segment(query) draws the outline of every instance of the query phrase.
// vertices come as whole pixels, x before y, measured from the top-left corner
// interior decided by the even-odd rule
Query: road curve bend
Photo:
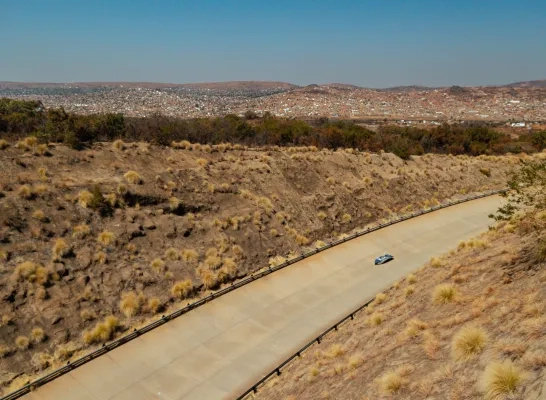
[[[392,284],[418,268],[432,256],[439,255],[456,246],[460,240],[465,240],[487,229],[490,222],[488,215],[496,210],[503,200],[498,196],[491,196],[443,209],[384,228],[319,253],[231,292],[119,347],[24,396],[25,400],[209,400],[235,398],[321,332]],[[382,266],[373,266],[373,259],[384,251],[394,255],[394,261]]]

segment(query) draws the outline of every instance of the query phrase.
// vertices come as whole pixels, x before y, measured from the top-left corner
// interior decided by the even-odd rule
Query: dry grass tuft
[[[321,220],[325,220],[327,218],[327,214],[325,212],[321,211],[319,213],[318,211],[317,217]]]
[[[105,246],[108,246],[115,243],[116,239],[116,238],[115,234],[109,231],[103,231],[98,235],[97,239],[98,243],[99,243]]]
[[[171,247],[167,249],[164,254],[165,259],[172,261],[176,261],[180,259],[181,256],[179,251],[176,249],[172,247]]]
[[[32,328],[31,335],[33,342],[38,343],[43,342],[46,338],[47,337],[43,329],[39,327]]]
[[[344,346],[340,344],[333,344],[325,354],[327,357],[331,358],[335,358],[345,354],[346,350]]]
[[[111,339],[119,325],[119,322],[117,318],[113,316],[109,316],[102,322],[97,323],[93,329],[83,333],[83,338],[86,344],[103,343]]]
[[[24,199],[28,199],[26,200],[32,199],[33,195],[33,193],[30,186],[26,185],[22,185],[18,188],[17,192],[18,196]]]
[[[454,301],[457,295],[457,290],[455,286],[451,284],[443,284],[436,286],[433,292],[433,302],[437,304],[446,304],[450,303]]]
[[[0,139],[0,150],[5,150],[8,146],[9,148],[9,143],[4,139]]]
[[[126,172],[124,175],[124,177],[129,184],[142,184],[143,182],[142,177],[135,171],[131,171],[133,170]]]
[[[378,385],[381,391],[387,394],[393,394],[398,392],[404,388],[409,383],[408,379],[403,377],[396,371],[390,371],[381,376],[378,380]]]
[[[21,350],[25,350],[29,348],[30,346],[30,341],[28,337],[24,336],[20,335],[22,336],[18,336],[15,340],[15,344],[17,348]]]
[[[352,218],[350,214],[346,213],[344,214],[343,214],[341,218],[341,222],[342,224],[346,224],[350,222]]]
[[[71,247],[62,239],[58,237],[55,242],[53,246],[52,251],[54,258],[54,260],[59,260],[64,257],[68,256],[72,251]]]
[[[206,167],[208,165],[208,161],[206,159],[202,158],[198,158],[196,161],[198,165],[200,165],[202,167]]]
[[[220,283],[218,279],[218,277],[214,272],[209,269],[205,267],[201,267],[197,269],[197,273],[206,289],[213,289]]]
[[[186,280],[179,281],[174,284],[171,289],[171,292],[172,296],[178,299],[183,299],[188,297],[192,294],[193,290],[193,283],[190,279],[186,279]]]
[[[72,237],[78,239],[82,239],[89,235],[91,230],[89,226],[85,224],[80,224],[82,225],[78,225],[74,226],[73,230]]]
[[[153,270],[159,273],[163,271],[165,263],[164,262],[161,258],[155,258],[155,259],[151,261],[150,265]]]
[[[85,208],[89,207],[89,206],[93,200],[93,194],[90,192],[86,190],[81,190],[78,194],[76,198],[78,203],[81,207]]]
[[[46,222],[48,220],[45,214],[42,210],[36,210],[32,213],[32,217],[37,220],[42,222]]]
[[[469,325],[461,328],[454,336],[452,340],[452,355],[454,359],[459,361],[471,359],[483,351],[488,341],[488,334],[483,328],[476,326]]]
[[[85,321],[90,321],[96,319],[97,317],[96,313],[92,310],[88,309],[83,309],[82,311],[81,309],[80,315],[81,319]]]
[[[15,277],[19,280],[25,280],[32,283],[36,283],[41,285],[45,285],[49,279],[49,275],[47,269],[38,264],[28,261],[18,264],[15,269],[14,272]]]
[[[159,298],[155,297],[153,297],[149,299],[146,307],[149,312],[156,313],[162,308],[162,304]]]
[[[182,260],[186,262],[186,263],[193,264],[197,263],[199,256],[197,252],[195,250],[191,249],[183,249],[181,253]]]
[[[384,293],[380,293],[376,295],[374,302],[376,304],[381,304],[387,299],[387,295]]]
[[[525,379],[525,374],[522,369],[509,360],[506,360],[502,362],[492,362],[486,366],[486,368],[480,380],[480,386],[484,394],[486,399],[491,400],[498,399],[502,399],[514,393],[519,386]]]
[[[442,266],[442,261],[437,257],[433,257],[430,261],[430,263],[431,267],[436,268],[438,268]]]
[[[378,326],[382,324],[384,320],[382,314],[378,313],[373,313],[368,320],[368,323],[372,326]]]
[[[112,147],[115,151],[120,151],[125,149],[125,144],[122,140],[118,139],[113,142]]]
[[[130,292],[123,295],[119,305],[121,311],[125,316],[129,318],[135,316],[140,312],[142,305],[142,299],[133,292]]]

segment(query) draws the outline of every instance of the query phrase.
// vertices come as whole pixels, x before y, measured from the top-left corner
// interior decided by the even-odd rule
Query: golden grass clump
[[[30,346],[30,341],[28,337],[24,336],[20,335],[22,336],[18,336],[15,340],[15,344],[17,348],[21,350],[25,350],[29,348]]]
[[[164,262],[161,258],[155,258],[155,259],[151,261],[150,265],[153,270],[157,272],[159,272],[163,271],[165,263]]]
[[[238,259],[243,258],[244,252],[241,246],[236,244],[234,244],[231,249],[232,252],[234,256]]]
[[[5,150],[8,146],[9,148],[9,143],[4,139],[0,139],[0,150]]]
[[[31,187],[28,185],[20,185],[17,191],[18,196],[24,199],[30,199],[33,197],[33,193]]]
[[[309,243],[309,239],[302,235],[298,234],[297,234],[295,238],[298,245],[307,245]]]
[[[72,342],[68,342],[68,343],[57,346],[54,353],[54,356],[57,360],[64,361],[68,360],[77,350],[76,344]]]
[[[350,222],[352,218],[350,214],[346,213],[344,214],[343,214],[341,218],[341,222],[342,224],[346,224]]]
[[[327,218],[327,214],[325,212],[321,211],[319,213],[318,211],[317,217],[321,220],[325,220]]]
[[[94,258],[98,263],[102,265],[106,263],[107,261],[107,257],[106,253],[100,251],[96,253]]]
[[[177,209],[178,208],[180,204],[180,200],[178,198],[174,197],[170,197],[168,200],[170,210],[173,211]]]
[[[272,267],[274,267],[282,264],[287,261],[286,260],[284,257],[280,256],[276,256],[269,259],[269,265]]]
[[[81,309],[80,315],[81,319],[85,321],[90,321],[96,319],[97,315],[96,314],[93,310],[87,309],[83,309],[82,311]]]
[[[196,161],[196,163],[202,167],[206,167],[208,165],[208,161],[206,159],[202,158],[198,158]]]
[[[315,243],[315,248],[317,248],[318,249],[323,247],[327,245],[326,244],[324,241],[318,240]]]
[[[193,291],[193,282],[189,279],[185,279],[187,280],[178,281],[172,286],[171,291],[172,296],[179,299],[183,299],[188,297],[189,296],[190,296]]]
[[[446,304],[450,303],[454,301],[456,297],[458,292],[455,286],[451,284],[443,284],[436,286],[433,292],[433,302],[437,304]]]
[[[192,264],[197,263],[199,256],[197,252],[195,250],[191,249],[183,249],[181,253],[181,256],[183,260],[187,263]]]
[[[123,295],[119,306],[121,311],[125,316],[129,318],[136,315],[140,312],[142,305],[142,301],[141,297],[132,292],[128,292]]]
[[[46,338],[47,337],[43,329],[39,327],[36,327],[32,329],[31,334],[32,339],[35,343],[39,343],[44,341]]]
[[[402,376],[398,371],[388,371],[378,379],[378,385],[381,391],[387,394],[393,394],[398,392],[404,388],[409,382],[406,378]]]
[[[148,302],[146,307],[149,312],[156,313],[162,308],[162,304],[159,298],[155,297],[151,297],[153,298],[149,298]]]
[[[89,226],[85,224],[80,224],[82,225],[77,225],[73,227],[73,230],[72,237],[76,239],[82,239],[89,235],[91,230]]]
[[[166,250],[164,255],[165,259],[172,261],[176,261],[180,259],[181,256],[179,251],[176,249],[172,247],[171,247]]]
[[[233,277],[236,276],[238,268],[237,264],[233,258],[227,257],[222,261],[222,265],[221,269],[222,273],[223,273],[229,277]]]
[[[32,215],[33,218],[39,221],[43,222],[47,221],[47,217],[46,217],[44,212],[41,210],[35,210]]]
[[[417,279],[415,275],[414,274],[410,274],[409,276],[408,274],[407,280],[409,284],[413,284],[416,283]]]
[[[124,174],[124,177],[129,184],[142,184],[143,182],[142,178],[136,171],[130,170]]]
[[[438,268],[442,266],[442,261],[437,257],[433,257],[432,259],[431,257],[430,263],[431,267],[436,268]]]
[[[103,322],[97,323],[93,329],[83,333],[83,338],[85,343],[89,344],[98,343],[102,343],[110,340],[115,332],[119,325],[119,322],[117,318],[113,316],[107,316]]]
[[[77,197],[77,201],[80,206],[84,208],[87,208],[91,203],[93,199],[93,194],[87,190],[83,190],[78,193]]]
[[[97,239],[98,243],[99,243],[105,246],[108,246],[115,243],[116,239],[116,238],[115,234],[109,231],[103,231],[98,235]]]
[[[43,370],[47,368],[52,364],[54,360],[52,356],[50,354],[42,352],[38,352],[40,353],[36,353],[32,356],[31,363],[33,366],[40,370]]]
[[[214,272],[209,269],[205,267],[201,267],[197,269],[197,273],[198,275],[202,281],[206,289],[213,289],[219,284],[218,277]]]
[[[484,329],[478,326],[467,325],[463,327],[453,336],[452,343],[452,357],[456,360],[461,361],[470,359],[483,351],[488,341],[488,334]]]
[[[378,313],[373,313],[368,320],[368,323],[372,326],[378,326],[382,324],[384,320],[382,314]]]
[[[344,346],[340,344],[333,344],[329,349],[326,354],[329,358],[335,358],[345,354],[346,350]]]
[[[63,239],[59,238],[57,239],[56,239],[52,249],[52,252],[55,260],[58,260],[70,254],[72,250],[70,246]]]
[[[216,251],[215,254],[211,254],[207,256],[204,262],[206,266],[210,268],[211,270],[215,270],[219,268],[222,264],[222,261],[220,257],[216,255],[217,253]],[[207,251],[208,255],[209,251]],[[213,249],[208,249],[211,250]]]
[[[113,150],[117,151],[121,151],[125,149],[125,143],[120,139],[116,140],[115,140],[112,145]]]
[[[48,282],[49,276],[47,269],[40,265],[32,262],[27,261],[17,265],[14,271],[14,275],[15,275],[17,279],[22,279],[32,283],[37,283],[41,285],[45,285]]]
[[[484,393],[486,399],[490,400],[503,399],[514,393],[524,380],[526,375],[523,370],[510,360],[506,360],[502,362],[492,362],[487,365],[480,381],[480,387]]]
[[[378,293],[375,298],[374,303],[376,304],[380,304],[384,302],[386,300],[387,296],[385,293]]]

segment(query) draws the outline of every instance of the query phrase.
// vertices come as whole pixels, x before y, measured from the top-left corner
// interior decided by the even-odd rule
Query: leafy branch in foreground
[[[508,182],[509,190],[501,195],[507,199],[506,204],[500,207],[495,214],[489,216],[497,221],[510,219],[518,209],[525,207],[530,208],[536,211],[546,209],[546,160],[540,160],[526,161],[522,160],[520,169],[514,173]]]

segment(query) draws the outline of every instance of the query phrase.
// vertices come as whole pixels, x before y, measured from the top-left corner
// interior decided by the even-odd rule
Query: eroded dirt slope
[[[3,144],[0,153],[0,290],[1,297],[0,358],[1,379],[8,391],[26,382],[29,377],[54,367],[113,338],[167,310],[177,308],[192,298],[285,257],[397,213],[436,204],[440,201],[467,193],[503,187],[507,174],[518,162],[517,156],[476,158],[428,155],[404,161],[390,154],[321,151],[311,148],[257,150],[226,146],[179,145],[188,149],[157,147],[142,143],[104,143],[80,152],[61,146],[37,145],[31,140],[27,142]]]

